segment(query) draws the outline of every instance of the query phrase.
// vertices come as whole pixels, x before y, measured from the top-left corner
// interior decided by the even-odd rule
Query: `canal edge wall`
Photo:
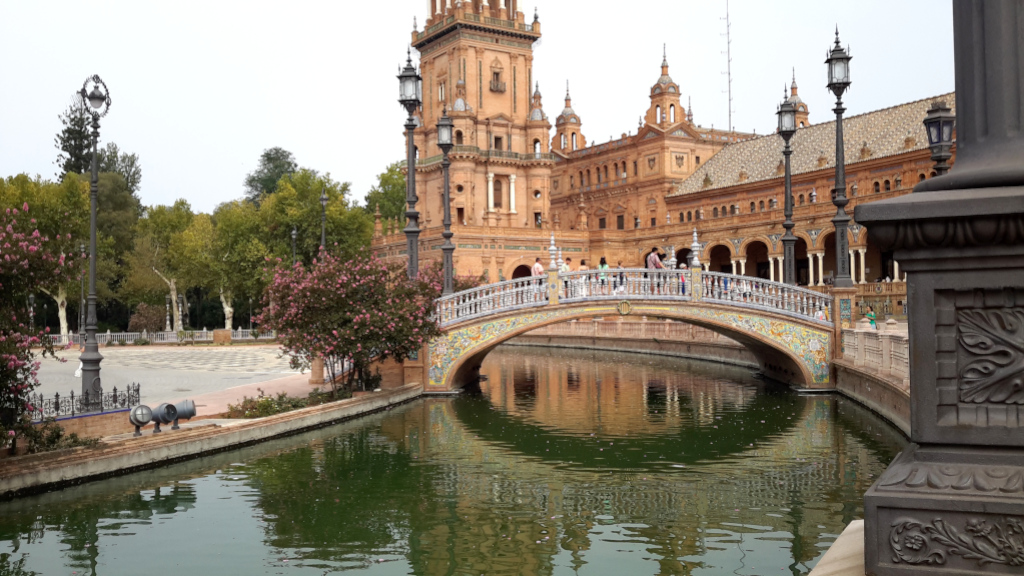
[[[206,455],[230,450],[331,425],[406,403],[422,396],[423,388],[417,383],[400,388],[257,419],[233,422],[226,425],[211,425],[174,431],[167,429],[157,436],[147,429],[143,436],[104,444],[96,448],[83,448],[6,458],[0,473],[0,499],[10,499],[133,472],[160,467]]]

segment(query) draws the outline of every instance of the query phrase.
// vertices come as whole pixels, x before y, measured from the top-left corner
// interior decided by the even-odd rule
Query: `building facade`
[[[436,144],[436,123],[444,110],[453,118],[455,144],[451,153],[451,202],[457,274],[497,281],[527,275],[536,257],[546,264],[551,233],[564,256],[593,265],[603,256],[612,266],[639,267],[652,246],[688,262],[694,228],[702,245],[698,260],[707,269],[780,280],[782,267],[783,175],[782,138],[774,134],[760,136],[701,127],[671,76],[664,56],[660,75],[650,89],[650,103],[635,132],[602,144],[588,141],[567,89],[564,107],[552,124],[543,108],[542,95],[532,73],[533,45],[541,38],[541,24],[536,15],[528,23],[515,0],[427,0],[430,13],[423,30],[413,30],[412,44],[419,52],[424,95],[414,136],[418,156],[414,172],[421,216],[421,260],[439,260],[443,214],[441,154]],[[857,204],[909,193],[916,183],[934,174],[922,120],[933,100],[956,101],[952,93],[844,119],[849,214]],[[835,121],[813,124],[793,78],[789,96],[798,113],[792,160],[799,283],[823,288],[830,283],[836,260],[831,197],[835,165]],[[862,287],[862,302],[880,302],[882,313],[900,315],[905,298],[898,263],[872,246],[863,227],[854,222],[850,228],[850,257],[855,282]],[[405,239],[397,222],[376,222],[374,250],[385,258],[405,258]]]

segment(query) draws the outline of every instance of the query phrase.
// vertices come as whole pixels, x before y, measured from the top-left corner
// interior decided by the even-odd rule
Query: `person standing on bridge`
[[[545,274],[545,269],[539,257],[537,257],[531,269],[531,276],[533,277],[534,291],[535,296],[539,296],[542,292],[542,287],[544,283],[541,279]]]
[[[563,297],[569,297],[569,281],[567,276],[571,271],[571,257],[567,257],[564,261],[559,268],[559,272],[562,277],[563,289],[564,294]]]
[[[646,258],[646,268],[651,270],[664,269],[657,247],[653,247],[651,251]],[[650,289],[652,294],[658,292],[659,284],[657,275],[653,273],[649,275],[650,281]]]

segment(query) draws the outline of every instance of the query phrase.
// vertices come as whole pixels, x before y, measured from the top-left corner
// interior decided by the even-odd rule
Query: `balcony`
[[[494,80],[491,80],[490,85],[490,91],[495,92],[504,93],[506,90],[506,82]]]

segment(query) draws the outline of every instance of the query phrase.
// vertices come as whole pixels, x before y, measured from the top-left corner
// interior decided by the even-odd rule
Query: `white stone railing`
[[[440,298],[435,303],[435,317],[443,327],[456,323],[520,309],[545,306],[557,296],[558,302],[567,304],[607,300],[652,300],[686,302],[697,300],[783,314],[832,328],[832,296],[807,289],[752,277],[691,270],[608,269],[558,273],[550,272],[541,277],[529,277],[483,286]],[[694,282],[702,288],[694,294]]]
[[[188,330],[180,333],[172,331],[146,332],[113,332],[97,333],[97,340],[100,345],[116,344],[134,344],[137,340],[144,339],[152,343],[203,342],[212,342],[214,330]],[[232,331],[232,339],[237,340],[251,340],[254,332],[259,334],[259,340],[270,340],[276,338],[276,333],[272,331],[238,329]],[[65,335],[55,334],[50,336],[55,346],[60,346],[74,345],[82,343],[79,333]]]
[[[842,334],[842,345],[844,358],[863,370],[885,377],[895,382],[901,390],[909,394],[909,340],[906,324],[901,324],[891,319],[880,325],[878,329],[872,328],[869,319],[860,319],[854,329],[843,329]]]
[[[442,326],[494,314],[521,309],[544,306],[548,303],[547,276],[521,278],[478,287],[442,297],[435,301],[435,317]]]

